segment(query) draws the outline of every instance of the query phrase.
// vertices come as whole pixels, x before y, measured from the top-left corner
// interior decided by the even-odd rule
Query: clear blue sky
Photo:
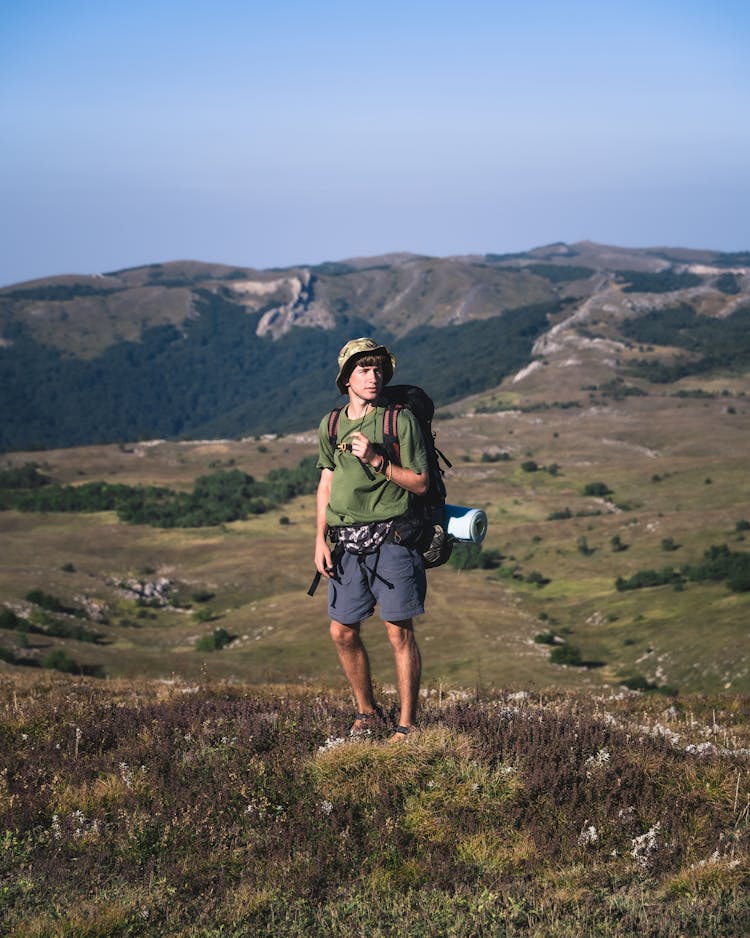
[[[628,246],[669,245],[733,250],[750,248],[750,4],[733,0],[576,0],[510,4],[499,0],[128,0],[5,0],[0,11],[0,285],[64,272],[90,272],[185,258],[265,268],[403,250],[437,255],[516,251],[555,241],[591,240]]]

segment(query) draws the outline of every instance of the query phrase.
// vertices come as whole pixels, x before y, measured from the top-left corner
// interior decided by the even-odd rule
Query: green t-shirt
[[[410,493],[370,468],[373,479],[369,479],[360,461],[351,453],[332,449],[328,434],[328,413],[320,422],[318,468],[334,470],[331,483],[330,499],[327,511],[327,523],[333,526],[358,522],[385,520],[403,515],[409,507]],[[397,424],[400,448],[401,465],[418,473],[425,473],[428,469],[427,455],[419,426],[411,411],[404,409],[399,412]],[[340,412],[336,443],[343,443],[357,431],[362,432],[374,444],[383,444],[384,408],[379,406],[367,413],[364,419],[351,420],[346,415],[346,407]]]

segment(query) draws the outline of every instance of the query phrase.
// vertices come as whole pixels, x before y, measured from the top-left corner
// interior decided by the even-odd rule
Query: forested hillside
[[[629,251],[586,244],[556,245],[523,254],[441,259],[405,255],[262,272],[186,262],[157,265],[93,277],[69,276],[0,290],[0,451],[14,451],[155,438],[218,438],[311,428],[337,398],[333,383],[337,351],[351,336],[371,334],[397,351],[399,380],[426,385],[439,406],[497,386],[504,378],[550,352],[539,340],[568,323],[581,341],[614,340],[622,351],[637,343],[676,347],[680,355],[648,356],[630,366],[649,380],[670,381],[696,371],[745,366],[750,359],[746,335],[750,293],[746,256],[698,252]]]

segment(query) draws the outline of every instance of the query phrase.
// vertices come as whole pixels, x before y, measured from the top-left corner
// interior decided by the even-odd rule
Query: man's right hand
[[[315,565],[318,572],[324,577],[329,578],[333,571],[333,562],[330,548],[326,540],[317,538],[315,548]]]

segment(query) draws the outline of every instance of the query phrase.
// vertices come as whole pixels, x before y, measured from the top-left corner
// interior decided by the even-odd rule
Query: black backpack
[[[429,489],[423,496],[412,495],[409,513],[394,526],[393,537],[394,541],[416,547],[420,551],[426,568],[442,565],[449,559],[453,544],[444,527],[444,509],[446,501],[446,492],[440,458],[449,469],[452,464],[436,446],[432,423],[435,408],[432,400],[422,388],[412,385],[389,385],[382,389],[378,403],[385,406],[383,433],[383,447],[388,458],[397,466],[401,465],[400,450],[398,438],[398,415],[406,407],[415,416],[423,437],[428,460]],[[330,411],[328,422],[328,434],[332,449],[336,448],[338,424],[342,407]]]

